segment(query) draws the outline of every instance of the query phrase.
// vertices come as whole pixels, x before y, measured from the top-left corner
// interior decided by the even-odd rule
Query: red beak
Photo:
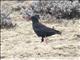
[[[31,17],[29,16],[24,16],[22,17],[28,21],[31,20]]]

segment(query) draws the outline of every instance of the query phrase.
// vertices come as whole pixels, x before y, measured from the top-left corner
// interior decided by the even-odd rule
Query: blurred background
[[[34,0],[30,1],[23,1],[25,0],[21,1],[3,1],[5,0],[1,1],[2,2],[1,5],[1,10],[0,8],[1,12],[1,19],[0,17],[1,21],[0,25],[3,25],[0,27],[4,27],[10,24],[11,24],[11,20],[9,20],[13,17],[15,16],[13,15],[17,16],[15,15],[20,16],[22,16],[20,18],[24,16],[27,16],[27,13],[31,15],[38,14],[40,15],[40,19],[43,20],[51,20],[60,19],[58,20],[63,19],[67,19],[68,20],[75,19],[79,19],[80,17],[80,1],[78,0],[61,0],[57,1],[59,0],[49,1],[44,0],[44,1],[39,0],[35,1]],[[9,2],[11,3],[8,3]]]

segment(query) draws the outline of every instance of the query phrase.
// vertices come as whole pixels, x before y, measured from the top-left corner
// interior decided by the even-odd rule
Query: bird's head
[[[27,17],[23,16],[24,19],[28,19],[28,21],[32,20],[32,22],[38,22],[38,21],[40,18],[39,14],[38,16],[37,14],[32,16],[28,14]]]
[[[39,15],[33,15],[35,16],[31,16],[31,20],[36,19],[40,19]]]
[[[31,16],[31,19],[33,23],[35,23],[39,22],[40,17],[38,16],[40,15],[33,15],[35,16]]]

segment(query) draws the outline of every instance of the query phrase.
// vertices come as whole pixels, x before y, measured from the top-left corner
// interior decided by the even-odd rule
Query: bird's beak
[[[31,16],[23,16],[23,19],[27,19],[25,20],[29,21],[31,20]]]

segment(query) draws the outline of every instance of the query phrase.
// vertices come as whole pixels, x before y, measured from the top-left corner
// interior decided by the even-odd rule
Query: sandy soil
[[[48,44],[47,45],[45,43],[40,43],[40,40],[41,38],[36,36],[36,34],[34,32],[32,28],[32,24],[31,24],[31,21],[29,21],[27,22],[27,21],[16,21],[17,25],[15,28],[12,29],[1,29],[1,58],[2,58],[2,60],[4,60],[4,59],[7,60],[7,58],[12,58],[12,59],[10,59],[10,60],[19,60],[19,59],[25,60],[25,58],[27,59],[27,58],[30,58],[31,57],[32,58],[33,57],[33,58],[48,58],[48,57],[80,57],[80,29],[79,29],[80,28],[80,23],[79,23],[80,21],[76,21],[76,23],[75,24],[71,24],[70,22],[65,26],[64,23],[63,24],[59,24],[59,23],[41,22],[47,26],[52,27],[54,26],[55,29],[60,30],[62,33],[61,35],[57,35],[58,34],[48,37]],[[13,59],[13,58],[16,58],[16,59]],[[17,59],[18,57],[19,59]],[[23,57],[24,59],[22,59]],[[33,59],[33,60],[35,60],[35,59]],[[32,59],[29,59],[32,60]],[[9,59],[8,59],[9,60]],[[44,59],[43,60],[44,60]],[[47,60],[47,59],[46,60]]]

